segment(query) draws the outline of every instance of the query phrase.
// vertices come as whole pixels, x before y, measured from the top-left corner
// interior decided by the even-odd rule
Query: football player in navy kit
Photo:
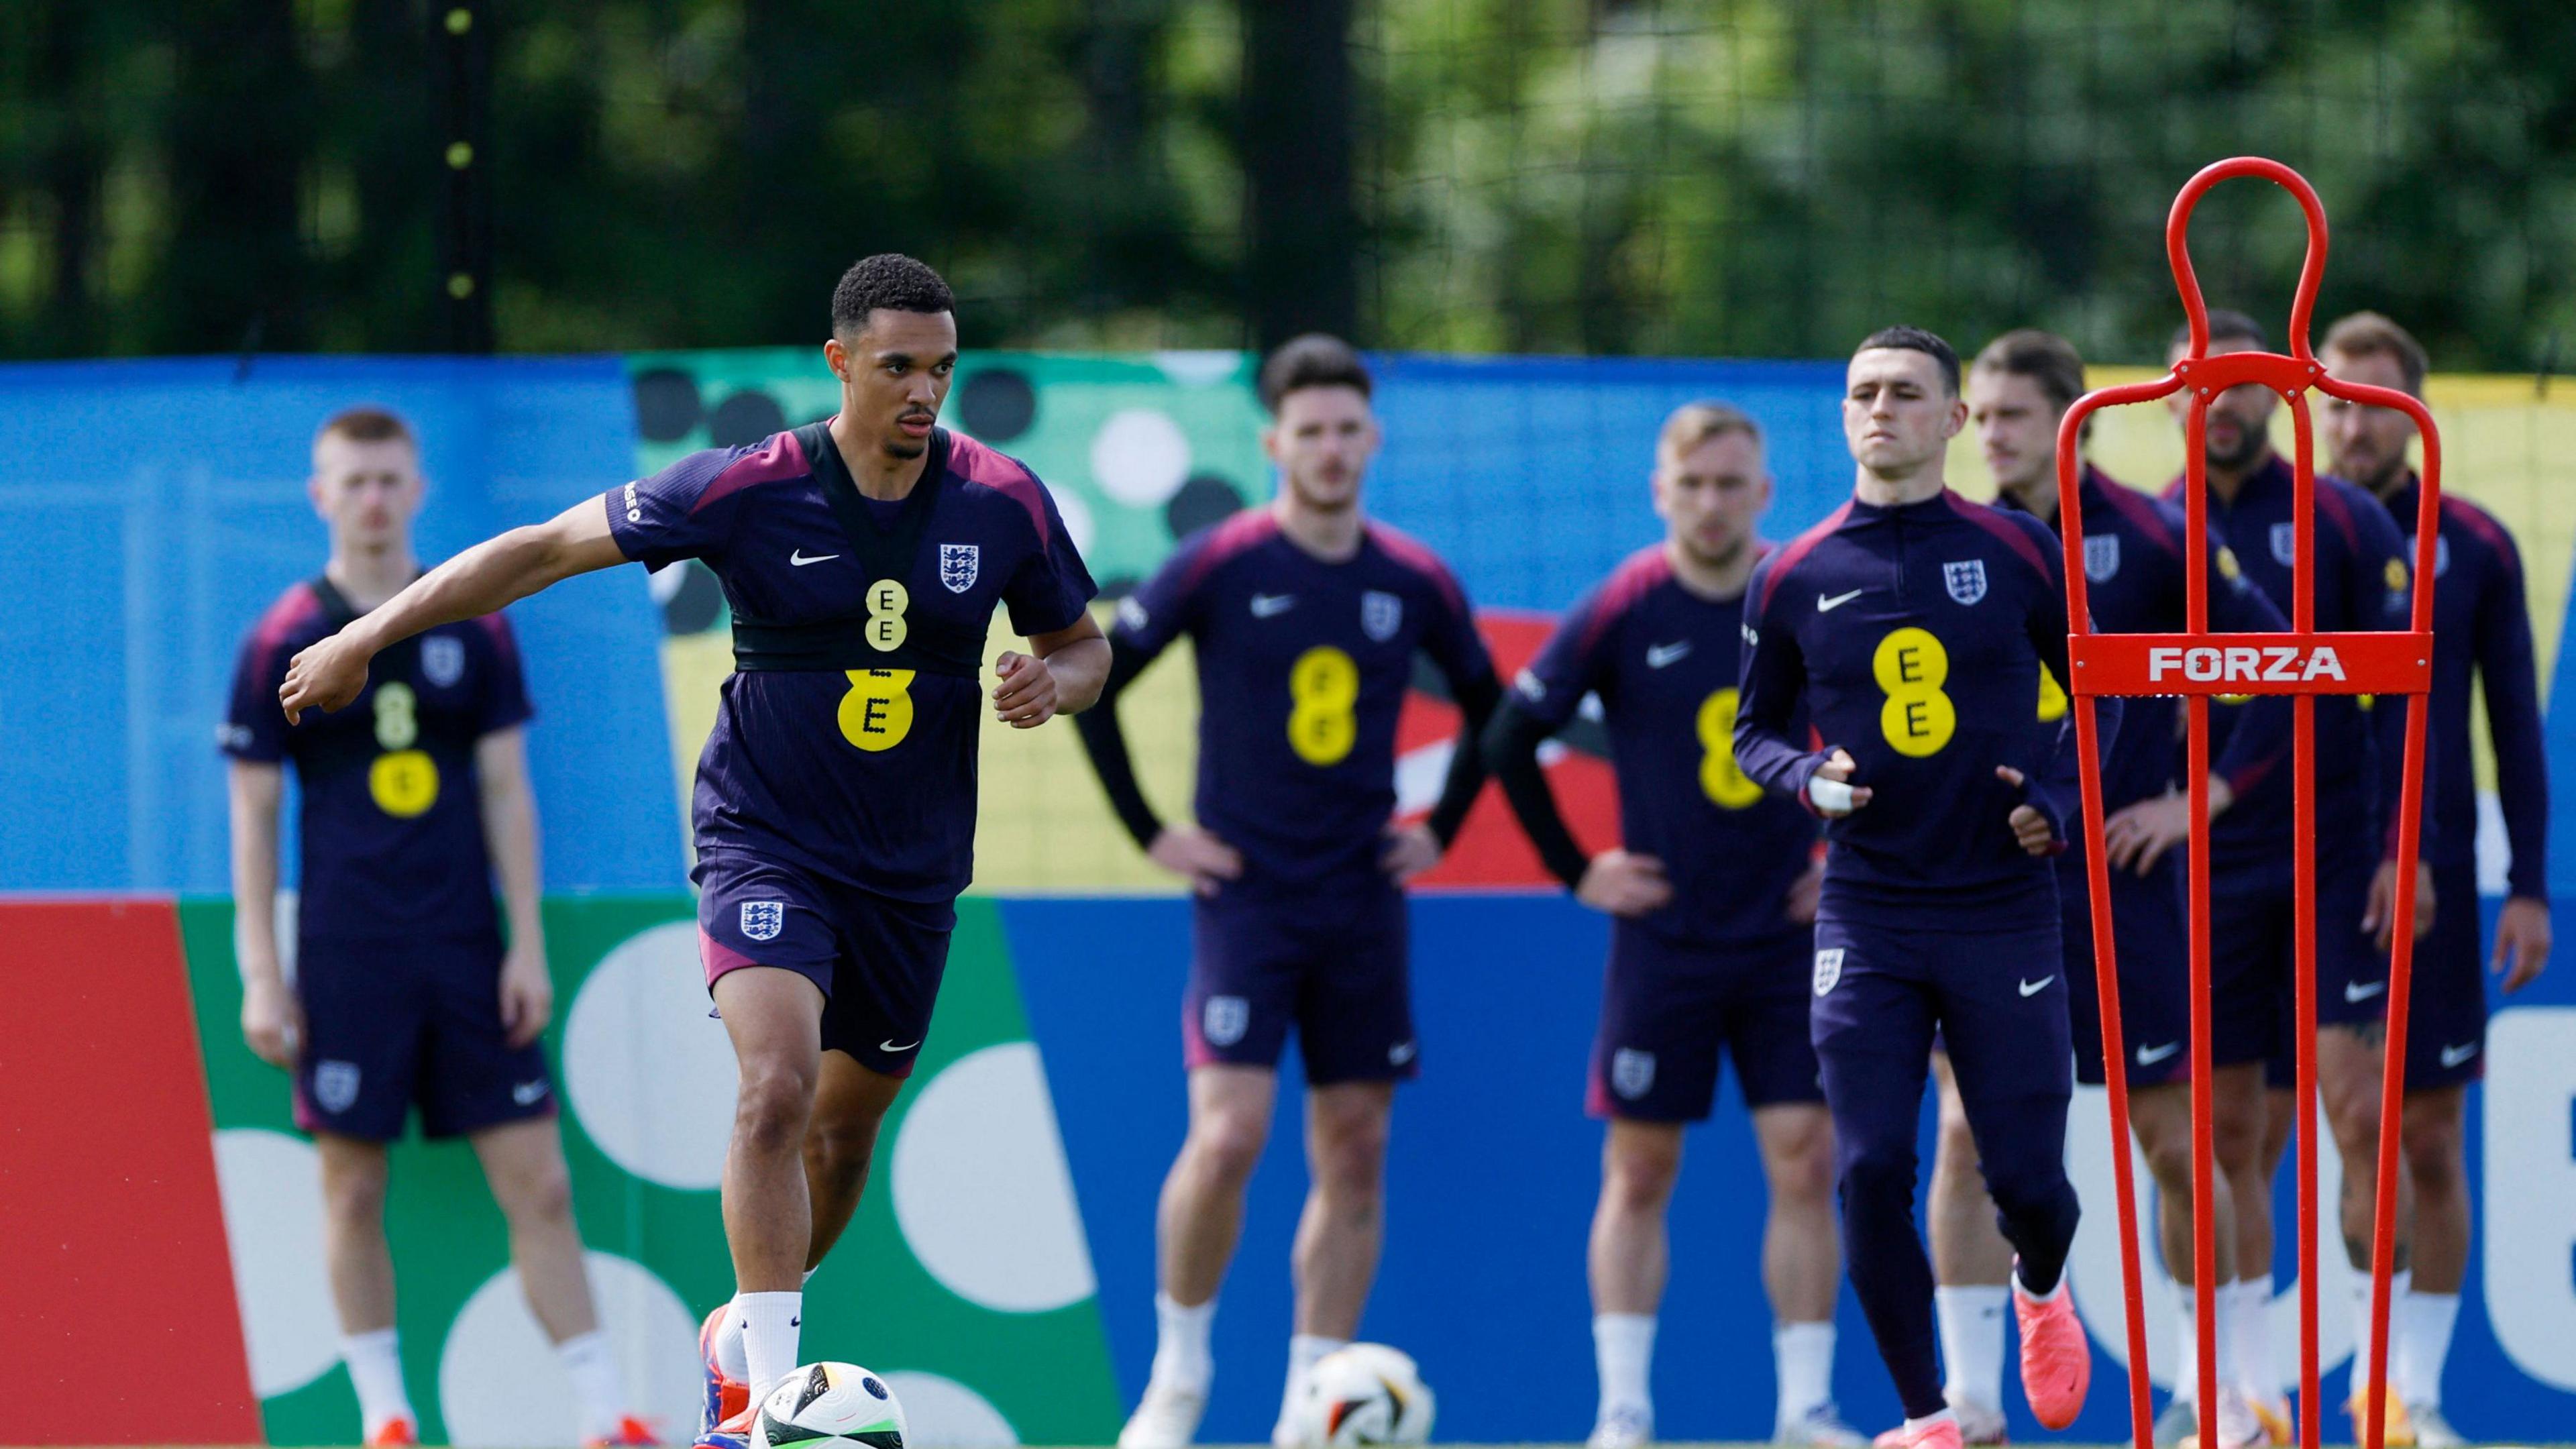
[[[288,725],[275,704],[291,655],[355,622],[420,574],[409,527],[425,493],[416,437],[396,414],[362,407],[333,416],[315,437],[309,495],[331,533],[331,556],[319,576],[288,588],[243,643],[220,747],[228,757],[235,929],[246,1041],[262,1059],[295,1072],[295,1120],[314,1136],[325,1198],[323,1249],[367,1445],[417,1442],[395,1337],[393,1268],[383,1228],[388,1145],[417,1103],[426,1135],[467,1139],[509,1224],[512,1255],[533,1312],[556,1346],[576,1392],[583,1439],[594,1444],[650,1444],[652,1431],[624,1410],[623,1390],[588,1287],[541,1036],[553,1010],[539,902],[535,809],[526,769],[522,726],[532,716],[511,631],[497,611],[463,613],[389,652],[353,710]],[[285,763],[293,762],[301,790],[295,981],[287,985],[275,925],[280,807]],[[493,901],[496,874],[509,916],[506,945]]]
[[[1591,1449],[1632,1449],[1652,1439],[1649,1363],[1669,1258],[1666,1213],[1680,1165],[1684,1124],[1707,1118],[1717,1091],[1721,1052],[1732,1059],[1752,1120],[1771,1199],[1761,1258],[1775,1323],[1775,1442],[1814,1446],[1860,1445],[1832,1404],[1833,1311],[1841,1274],[1830,1195],[1832,1139],[1808,1028],[1812,925],[1821,877],[1816,820],[1791,800],[1765,792],[1736,766],[1732,739],[1745,585],[1765,546],[1754,530],[1773,493],[1758,425],[1730,404],[1697,401],[1672,414],[1658,439],[1651,491],[1667,536],[1635,553],[1571,610],[1514,685],[1487,736],[1489,761],[1542,858],[1581,901],[1614,917],[1602,1016],[1590,1066],[1589,1110],[1609,1120],[1589,1261],[1601,1395]],[[1618,787],[1621,845],[1587,857],[1567,830],[1538,761],[1541,743],[1573,720],[1586,696],[1598,698]]]
[[[1193,954],[1182,1012],[1191,1124],[1158,1206],[1158,1347],[1147,1389],[1119,1438],[1123,1449],[1174,1449],[1193,1438],[1213,1378],[1208,1346],[1217,1291],[1237,1242],[1245,1184],[1268,1136],[1277,1090],[1276,1064],[1293,1027],[1306,1069],[1310,1190],[1295,1247],[1296,1308],[1277,1441],[1292,1444],[1308,1369],[1355,1332],[1379,1255],[1384,1154],[1395,1083],[1417,1071],[1403,881],[1438,862],[1484,778],[1477,738],[1501,692],[1464,595],[1447,567],[1423,545],[1362,513],[1361,482],[1379,441],[1366,365],[1339,339],[1309,335],[1284,344],[1262,367],[1261,394],[1274,419],[1263,440],[1280,476],[1275,500],[1194,533],[1119,610],[1109,700],[1182,633],[1192,636],[1201,695],[1196,824],[1160,821],[1137,789],[1114,707],[1084,715],[1080,732],[1119,817],[1149,856],[1194,885]],[[1419,654],[1430,657],[1467,719],[1440,801],[1426,823],[1394,823],[1395,726]]]
[[[842,388],[838,415],[746,446],[693,453],[661,472],[465,551],[347,630],[299,656],[280,695],[288,714],[344,706],[364,686],[369,657],[419,630],[484,613],[574,574],[638,560],[653,568],[695,556],[714,568],[733,610],[736,665],[700,764],[693,806],[704,969],[741,1067],[722,1201],[739,1292],[702,1329],[707,1395],[699,1443],[740,1449],[758,1393],[796,1367],[802,1280],[848,1223],[866,1176],[879,1125],[919,1054],[945,962],[956,897],[971,873],[984,640],[998,605],[1030,647],[1000,654],[988,703],[1003,724],[1029,729],[1092,702],[1108,669],[1109,650],[1085,609],[1094,588],[1047,492],[1023,464],[936,426],[958,354],[951,291],[932,269],[905,256],[881,255],[854,264],[835,288],[824,358]]]
[[[2165,1263],[2181,1283],[2179,1370],[2165,1437],[2178,1438],[2197,1428],[2191,1239],[2188,953],[2181,876],[2189,799],[2176,785],[2182,758],[2171,700],[2131,699],[2102,773],[2132,1130],[2159,1189],[2157,1229]],[[2003,1442],[1999,1392],[2009,1247],[1997,1233],[1954,1086],[1943,1071],[1942,1129],[1929,1209],[1948,1394],[1969,1442]],[[1999,489],[1996,505],[2059,526],[2058,421],[2085,389],[2084,362],[2069,342],[2046,332],[2020,329],[1991,341],[1968,372],[1969,415]],[[2090,611],[2098,629],[2121,632],[2180,632],[2185,622],[2186,523],[2179,508],[2114,481],[2088,462],[2079,478]],[[2056,863],[2077,1081],[2100,1086],[2106,1067],[2096,993],[2093,924],[2081,832],[2070,832],[2070,848]],[[2213,767],[2208,792],[2213,816],[2280,763],[2288,747],[2289,706],[2277,699],[2255,704]],[[2281,617],[2223,548],[2205,537],[2201,547],[2213,626],[2278,632]],[[2220,1328],[2234,1279],[2231,1203],[2223,1175],[2213,1177]],[[2219,1443],[2243,1445],[2262,1428],[2231,1378],[2219,1386]],[[2071,822],[2081,804],[2074,779],[2052,780],[2058,808]],[[2065,695],[2043,690],[2042,718],[2063,716]]]
[[[1826,817],[1829,848],[1816,925],[1811,1024],[1835,1135],[1848,1270],[1903,1403],[1907,1449],[1959,1449],[1961,1428],[1945,1401],[1935,1352],[1932,1274],[1914,1225],[1915,1131],[1935,1029],[1943,1035],[2007,1239],[2013,1243],[2024,1391],[2041,1423],[2062,1428],[2081,1413],[2091,1353],[2062,1276],[2080,1210],[2062,1158],[2072,1059],[2052,855],[2066,835],[2041,785],[2072,744],[2071,728],[2042,728],[2033,717],[2043,668],[2065,679],[2067,620],[2055,538],[2032,518],[1967,502],[1944,486],[1946,444],[1966,424],[1956,353],[1930,332],[1897,326],[1866,338],[1848,365],[1842,420],[1857,469],[1853,497],[1826,520],[1760,563],[1749,586],[1736,747],[1748,776]],[[2105,737],[2117,735],[2119,704],[2103,702]]]
[[[2435,573],[2435,654],[2429,757],[2440,765],[2439,818],[2430,843],[2435,899],[2445,907],[2414,955],[2402,1134],[2415,1202],[2409,1246],[2411,1284],[2393,1306],[2390,1378],[2422,1449],[2454,1449],[2465,1442],[2440,1411],[2441,1381],[2468,1256],[2472,1221],[2463,1136],[2466,1084],[2482,1076],[2487,1009],[2476,908],[2478,799],[2472,767],[2471,695],[2482,693],[2496,765],[2496,792],[2511,856],[2491,964],[2508,993],[2527,985],[2544,967],[2551,943],[2546,864],[2548,781],[2525,580],[2516,543],[2500,521],[2474,503],[2447,491],[2441,499]],[[2412,551],[2421,482],[2407,461],[2415,426],[2405,413],[2328,398],[2322,402],[2323,432],[2335,472],[2383,500]],[[2326,334],[2319,357],[2337,379],[2422,394],[2428,359],[2413,335],[2382,315],[2363,311],[2336,322]]]
[[[2354,1279],[2357,1337],[2366,1339],[2389,937],[2394,915],[2396,835],[2391,825],[2402,764],[2404,708],[2371,708],[2352,696],[2322,696],[2315,703],[2316,840],[2293,840],[2293,771],[2276,768],[2241,791],[2210,831],[2215,1151],[2232,1190],[2240,1271],[2233,1339],[2240,1381],[2274,1426],[2291,1422],[2269,1349],[2268,1315],[2273,1294],[2271,1192],[2291,1119],[2293,852],[2315,851],[2318,1032],[2315,1049],[2319,1100],[2343,1163],[2340,1224]],[[2267,388],[2246,383],[2209,399],[2204,440],[2208,526],[2285,618],[2294,618],[2293,467],[2270,443],[2269,424],[2280,397]],[[2321,630],[2403,630],[2408,623],[2410,562],[2400,531],[2379,499],[2345,480],[2321,473],[2314,491],[2314,628]],[[2424,857],[2418,868],[2418,936],[2438,923],[2430,861],[2440,858],[2442,739],[2428,733]],[[2208,317],[2208,351],[2213,356],[2266,347],[2263,329],[2241,313],[2214,309]],[[2210,711],[2212,749],[2223,752],[2255,708],[2221,696]],[[2402,1404],[2391,1404],[2391,1442],[2408,1442]],[[2412,1191],[2401,1173],[2398,1221],[2410,1213]],[[2170,343],[2169,360],[2180,360],[2190,336],[2185,328]],[[2183,479],[2166,496],[2181,505]],[[2182,415],[2187,393],[2168,401]]]

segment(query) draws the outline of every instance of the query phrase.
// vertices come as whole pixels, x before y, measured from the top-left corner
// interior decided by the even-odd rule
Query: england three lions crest
[[[973,587],[979,575],[980,547],[974,544],[941,544],[939,556],[939,574],[941,582],[950,592],[962,594]]]
[[[1362,594],[1362,623],[1364,632],[1372,641],[1382,643],[1391,639],[1402,626],[1403,606],[1400,596],[1385,591],[1369,590]]]
[[[740,904],[740,932],[746,939],[756,942],[767,942],[779,936],[784,924],[783,901],[768,900],[764,901],[745,901]]]
[[[1642,1098],[1651,1090],[1656,1074],[1655,1053],[1620,1047],[1613,1055],[1610,1074],[1612,1088],[1620,1097],[1632,1101]]]
[[[420,657],[424,677],[432,686],[444,689],[454,687],[463,677],[466,661],[463,641],[453,635],[433,634],[422,639]]]
[[[2120,565],[2120,537],[2116,534],[2088,535],[2084,540],[2084,567],[2087,578],[2096,583],[2105,582],[2116,576]]]
[[[1944,581],[1949,597],[1963,605],[1974,605],[1986,596],[1988,585],[1984,561],[1980,558],[1971,560],[1947,562],[1943,565]]]

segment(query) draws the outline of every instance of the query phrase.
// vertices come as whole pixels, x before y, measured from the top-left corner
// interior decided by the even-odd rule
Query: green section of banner
[[[1046,1191],[991,1194],[989,1156],[943,1175],[959,1148],[956,1123],[986,1120],[1055,1135],[998,916],[990,901],[964,900],[938,1013],[913,1082],[883,1128],[868,1197],[808,1293],[802,1355],[951,1380],[1000,1416],[1024,1443],[1104,1442],[1117,1428],[1119,1403],[1059,1144],[1041,1139],[1066,1186],[1035,1239],[1071,1248],[1033,1266],[1056,1289],[1036,1312],[976,1270],[980,1233],[1030,1242],[1025,1201],[1054,1202]],[[556,898],[545,905],[558,997],[548,1038],[578,1225],[589,1250],[629,1260],[616,1283],[592,1280],[637,1408],[661,1415],[667,1437],[693,1429],[695,1320],[733,1288],[714,1182],[730,1107],[730,1051],[706,1011],[695,959],[694,902],[677,896]],[[320,1242],[278,1241],[320,1189],[275,1168],[300,1162],[286,1076],[256,1060],[242,1044],[229,901],[192,899],[179,908],[207,1071],[236,1260],[270,1265],[263,1281],[241,1284],[256,1373],[272,1379],[262,1408],[269,1442],[344,1445],[355,1437],[358,1410],[345,1371],[330,1361]],[[560,1405],[495,1403],[488,1395],[527,1397],[526,1343],[494,1337],[495,1294],[476,1295],[509,1266],[506,1228],[466,1144],[423,1142],[416,1130],[393,1148],[386,1224],[395,1262],[406,1380],[427,1441],[508,1442],[509,1425],[564,1417]],[[914,1421],[939,1423],[948,1387],[915,1388]],[[927,1092],[941,1101],[935,1128],[911,1142],[904,1129]],[[674,1086],[714,1081],[723,1102],[672,1102]],[[262,1184],[235,1180],[251,1160],[270,1165]]]

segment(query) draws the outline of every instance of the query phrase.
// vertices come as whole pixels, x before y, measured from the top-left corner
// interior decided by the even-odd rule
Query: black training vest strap
[[[891,651],[877,648],[867,640],[868,614],[858,613],[792,624],[765,622],[737,612],[732,627],[737,671],[899,669],[972,678],[981,672],[984,631],[949,624],[907,607],[905,641]],[[951,435],[934,428],[922,475],[889,524],[881,523],[855,484],[823,421],[794,429],[794,434],[869,586],[890,578],[906,586],[946,474]]]

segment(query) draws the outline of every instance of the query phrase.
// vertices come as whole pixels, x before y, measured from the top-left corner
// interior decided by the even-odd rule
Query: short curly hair
[[[834,333],[864,331],[871,312],[879,309],[929,314],[955,311],[955,298],[947,283],[929,265],[903,254],[889,253],[865,257],[848,268],[837,283],[832,296],[831,317]]]

